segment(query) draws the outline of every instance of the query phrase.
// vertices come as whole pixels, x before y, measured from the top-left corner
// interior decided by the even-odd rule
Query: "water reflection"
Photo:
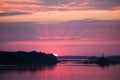
[[[39,66],[0,66],[0,72],[13,72],[11,71],[23,72],[30,71],[31,72],[40,71],[49,70],[53,70],[54,69],[56,65],[41,65]]]
[[[79,62],[73,61],[64,61],[66,62],[61,62],[56,65],[44,66],[38,66],[24,67],[26,66],[22,67],[0,67],[0,80],[119,80],[120,78],[119,73],[120,75],[120,65],[116,65],[112,66],[114,65],[104,66],[105,67],[95,64],[80,64]]]
[[[81,60],[64,60],[59,62],[62,64],[68,64],[72,66],[97,66],[101,68],[109,67],[113,65],[114,67],[114,65],[118,65],[120,63],[116,64],[118,63],[114,64],[108,63],[86,63],[85,61]]]

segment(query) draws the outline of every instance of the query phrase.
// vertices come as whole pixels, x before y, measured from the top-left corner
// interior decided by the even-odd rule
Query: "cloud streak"
[[[120,8],[119,10],[120,5],[120,1],[118,0],[108,0],[110,1],[96,0],[63,0],[59,1],[59,0],[25,0],[17,1],[19,0],[1,0],[0,5],[0,16],[3,18],[0,18],[0,22],[25,22],[23,21],[29,22],[33,22],[50,23],[63,22],[75,20],[91,19],[100,20],[120,20]]]
[[[57,11],[61,10],[59,11],[74,10],[110,10],[114,9],[112,10],[118,9],[115,7],[120,7],[120,1],[118,0],[113,0],[115,1],[111,0],[107,1],[99,0],[66,0],[68,1],[64,0],[60,0],[62,1],[56,0],[49,0],[51,1],[47,0],[20,0],[22,1],[14,0],[1,0],[0,5],[1,3],[0,10],[0,11],[7,12],[5,11],[10,11],[10,12],[14,10],[15,11],[25,11],[32,12],[36,11],[34,12],[45,11],[52,11],[57,10]]]
[[[21,15],[25,15],[30,14],[32,13],[24,12],[9,12],[7,13],[0,13],[0,16],[8,16]]]

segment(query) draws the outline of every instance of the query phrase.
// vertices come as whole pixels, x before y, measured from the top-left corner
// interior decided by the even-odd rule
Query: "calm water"
[[[120,80],[120,65],[114,65],[113,67],[113,65],[106,67],[101,67],[94,65],[83,65],[75,63],[70,62],[68,61],[69,62],[58,63],[58,64],[54,66],[44,67],[28,67],[30,68],[22,67],[15,67],[0,68],[0,80]]]

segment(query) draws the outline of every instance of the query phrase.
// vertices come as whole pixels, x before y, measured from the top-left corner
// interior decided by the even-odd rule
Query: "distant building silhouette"
[[[102,57],[104,57],[104,53],[102,53]]]

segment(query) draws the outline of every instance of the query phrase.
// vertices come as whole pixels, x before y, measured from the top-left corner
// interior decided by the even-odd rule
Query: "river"
[[[104,67],[101,67],[97,65],[88,65],[84,64],[74,63],[70,61],[66,61],[68,62],[63,62],[56,64],[58,65],[50,66],[33,67],[0,67],[0,80],[120,80],[120,65],[112,65]]]

